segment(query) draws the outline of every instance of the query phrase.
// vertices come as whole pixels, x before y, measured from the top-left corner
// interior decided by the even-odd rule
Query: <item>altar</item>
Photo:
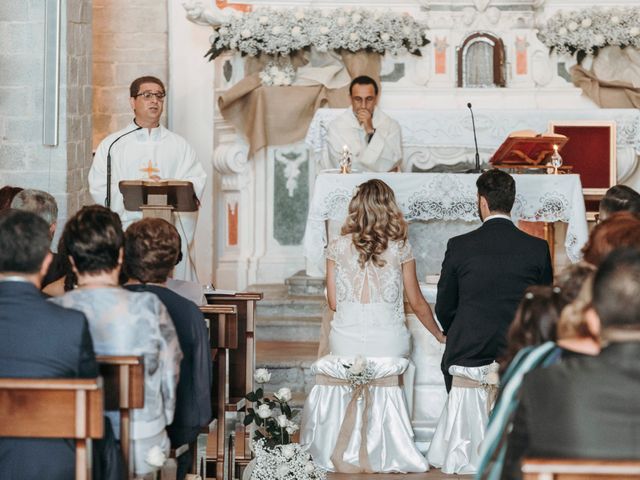
[[[346,217],[348,206],[355,188],[360,184],[372,178],[382,179],[394,190],[398,204],[410,226],[409,238],[414,248],[419,278],[423,282],[427,274],[438,274],[448,239],[452,236],[477,228],[480,224],[477,208],[476,174],[419,173],[347,174],[336,174],[326,173],[317,176],[308,216],[303,244],[304,254],[307,259],[307,273],[311,275],[321,275],[324,267],[324,249],[327,243],[327,222],[331,220],[342,223]],[[579,175],[567,174],[563,175],[519,174],[514,176],[516,183],[516,198],[512,213],[513,221],[522,220],[533,222],[563,222],[568,225],[564,245],[569,261],[575,262],[581,258],[580,250],[587,240],[588,232],[581,182]]]

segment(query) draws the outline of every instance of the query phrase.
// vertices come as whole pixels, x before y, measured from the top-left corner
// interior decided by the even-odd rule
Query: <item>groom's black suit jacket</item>
[[[447,375],[450,365],[457,365],[473,367],[488,364],[502,354],[506,346],[506,333],[525,289],[531,285],[550,284],[553,278],[549,248],[545,241],[522,232],[507,218],[492,218],[474,231],[449,239],[440,277],[435,312],[447,338],[446,346],[441,365],[449,390],[451,378]]]

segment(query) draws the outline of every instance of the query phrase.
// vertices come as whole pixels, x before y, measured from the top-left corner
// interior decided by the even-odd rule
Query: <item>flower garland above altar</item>
[[[229,16],[221,23],[214,26],[214,31],[210,39],[212,45],[206,55],[212,60],[225,51],[236,51],[244,55],[256,56],[260,54],[279,55],[288,55],[294,52],[312,47],[321,52],[332,50],[347,50],[353,52],[365,50],[381,53],[397,54],[407,51],[412,54],[421,56],[420,48],[430,43],[426,36],[426,26],[417,22],[411,15],[360,9],[342,8],[329,10],[311,9],[278,9],[264,8],[248,13]]]
[[[542,43],[561,54],[568,53],[572,55],[577,53],[579,63],[588,54],[597,55],[599,49],[608,46],[617,46],[621,48],[632,47],[640,48],[640,7],[610,8],[609,9],[591,8],[570,12],[560,11],[553,15],[539,31],[538,37]]]

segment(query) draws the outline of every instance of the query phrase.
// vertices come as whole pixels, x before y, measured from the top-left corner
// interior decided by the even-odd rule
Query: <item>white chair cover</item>
[[[475,388],[466,388],[453,386],[449,394],[448,399],[439,421],[427,455],[430,464],[441,469],[444,474],[473,474],[477,473],[480,460],[479,449],[484,437],[488,420],[489,391],[483,387]],[[488,365],[477,367],[465,367],[453,365],[449,369],[450,374],[481,382],[486,382],[486,376],[493,368]]]

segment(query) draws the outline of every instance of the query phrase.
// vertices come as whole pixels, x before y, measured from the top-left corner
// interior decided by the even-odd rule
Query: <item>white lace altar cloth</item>
[[[461,220],[478,223],[477,204],[476,174],[416,173],[363,173],[359,174],[322,174],[317,177],[308,216],[303,244],[304,255],[317,268],[324,270],[324,255],[327,239],[326,220],[342,221],[346,218],[348,205],[357,186],[374,177],[384,181],[394,190],[398,204],[407,221],[450,220]],[[580,250],[588,239],[588,229],[580,179],[578,175],[547,175],[513,175],[516,182],[516,198],[512,213],[512,219],[540,222],[564,222],[568,224],[565,245],[568,258],[574,263],[581,258]]]

